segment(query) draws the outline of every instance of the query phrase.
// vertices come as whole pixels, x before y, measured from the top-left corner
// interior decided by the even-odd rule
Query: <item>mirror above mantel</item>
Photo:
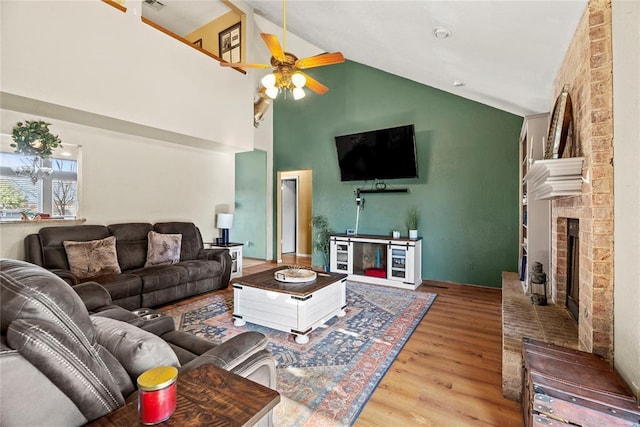
[[[245,14],[228,0],[212,0],[208,1],[196,0],[103,0],[106,4],[110,4],[125,12],[128,6],[134,3],[140,5],[142,21],[156,29],[189,45],[218,60],[225,59],[231,63],[230,59],[236,59],[240,62],[244,62],[245,54]],[[228,37],[228,43],[223,46],[222,40],[226,40],[225,33]]]

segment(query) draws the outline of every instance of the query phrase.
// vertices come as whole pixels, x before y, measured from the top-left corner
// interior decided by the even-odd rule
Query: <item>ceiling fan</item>
[[[286,0],[283,0],[283,48],[275,35],[261,32],[261,36],[272,55],[270,64],[246,63],[236,63],[220,62],[221,66],[240,68],[273,68],[273,72],[263,77],[262,83],[265,88],[265,92],[268,97],[275,99],[281,89],[291,91],[295,100],[302,99],[305,95],[303,87],[307,87],[318,95],[323,95],[330,89],[300,70],[341,63],[345,60],[342,53],[338,52],[321,54],[305,58],[299,59],[293,54],[285,51],[286,45]]]

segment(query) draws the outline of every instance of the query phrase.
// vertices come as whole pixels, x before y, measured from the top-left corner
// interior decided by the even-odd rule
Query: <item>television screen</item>
[[[407,125],[398,127],[371,131],[335,137],[338,161],[341,175],[341,181],[378,180],[405,178],[414,178],[418,177],[414,125]]]

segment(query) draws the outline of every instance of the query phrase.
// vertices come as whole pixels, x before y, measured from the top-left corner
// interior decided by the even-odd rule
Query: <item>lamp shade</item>
[[[217,228],[220,229],[228,229],[232,228],[233,224],[233,216],[234,215],[230,214],[219,213],[217,216]]]

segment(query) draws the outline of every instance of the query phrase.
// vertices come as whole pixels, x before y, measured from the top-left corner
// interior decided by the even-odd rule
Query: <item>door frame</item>
[[[312,246],[307,249],[307,245],[311,245],[312,233],[310,222],[311,221],[313,197],[313,175],[311,169],[297,169],[299,170],[277,171],[275,183],[277,183],[279,187],[274,186],[274,192],[276,197],[275,216],[275,254],[274,258],[277,263],[282,263],[282,224],[281,220],[282,202],[281,181],[285,179],[297,178],[297,205],[296,209],[297,215],[296,252],[296,256],[311,256]],[[299,221],[309,221],[308,229],[305,228],[306,224]],[[309,255],[305,251],[310,251]]]
[[[294,245],[295,245],[294,252],[297,257],[299,253],[299,176],[285,176],[280,179],[280,193],[281,201],[282,203],[282,198],[283,186],[285,181],[295,181],[295,220],[294,229],[295,241]],[[279,241],[280,243],[280,250],[282,254],[283,238],[282,240],[284,228],[282,218],[284,210],[281,202],[279,211],[280,237]]]

